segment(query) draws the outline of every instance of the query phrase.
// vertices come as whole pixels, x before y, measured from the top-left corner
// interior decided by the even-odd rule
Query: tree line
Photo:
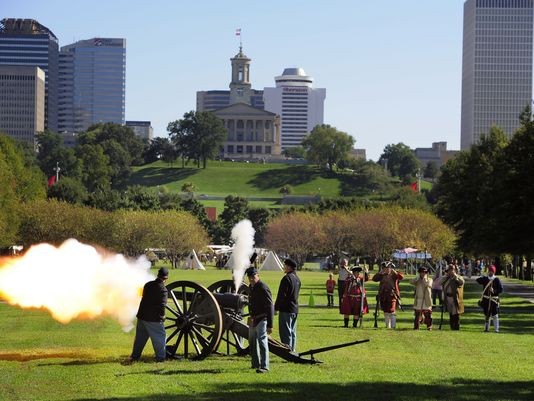
[[[494,257],[499,268],[506,261],[522,266],[525,258],[527,269],[518,269],[519,277],[530,279],[532,273],[530,268],[534,247],[534,187],[531,182],[534,175],[534,123],[531,116],[531,108],[526,108],[520,116],[520,127],[510,139],[498,127],[494,127],[473,146],[445,164],[441,170],[441,176],[433,189],[432,194],[436,202],[435,209],[438,215],[455,230],[458,236],[458,248],[468,255]]]

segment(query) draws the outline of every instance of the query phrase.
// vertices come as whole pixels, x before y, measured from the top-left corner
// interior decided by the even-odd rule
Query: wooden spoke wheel
[[[248,354],[248,339],[239,335],[234,331],[232,331],[229,327],[233,323],[230,317],[224,315],[225,322],[221,339],[226,345],[226,353],[228,356],[233,348],[237,354],[241,355]],[[233,280],[222,280],[214,283],[207,287],[209,291],[216,294],[235,293],[235,284]],[[247,284],[243,283],[239,288],[238,293],[244,295],[248,296],[250,288]],[[241,318],[240,321],[245,322],[243,311],[233,311],[238,313],[232,314],[235,318]]]
[[[204,287],[194,282],[188,281],[177,281],[167,285],[168,293],[168,299],[166,310],[165,328],[167,333],[167,356],[172,358],[203,359],[216,350],[220,342],[223,331],[223,320],[220,308],[212,293]]]

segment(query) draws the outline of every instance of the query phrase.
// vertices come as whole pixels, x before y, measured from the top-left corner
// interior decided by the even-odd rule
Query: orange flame
[[[150,263],[143,257],[134,261],[126,259],[123,255],[100,252],[93,247],[79,242],[71,238],[58,247],[47,244],[41,244],[31,247],[24,256],[0,260],[0,297],[12,305],[17,305],[23,308],[45,308],[50,312],[53,318],[65,324],[76,318],[87,318],[91,319],[101,316],[110,316],[121,324],[124,330],[132,329],[143,285],[154,278],[149,272]]]

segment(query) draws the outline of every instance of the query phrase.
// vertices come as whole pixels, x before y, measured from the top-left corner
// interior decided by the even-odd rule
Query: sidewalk
[[[522,298],[531,303],[534,303],[534,286],[525,285],[518,283],[513,283],[502,280],[503,288],[504,288],[503,295],[507,295]],[[475,281],[476,277],[473,276],[472,278],[463,277],[467,281]]]

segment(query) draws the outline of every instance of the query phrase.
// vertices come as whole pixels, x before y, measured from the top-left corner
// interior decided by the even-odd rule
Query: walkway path
[[[517,297],[523,298],[529,302],[534,303],[534,286],[527,285],[519,283],[511,282],[505,282],[503,279],[502,281],[504,289],[504,295],[512,296]],[[475,282],[475,277],[470,278],[464,277],[466,280]]]

